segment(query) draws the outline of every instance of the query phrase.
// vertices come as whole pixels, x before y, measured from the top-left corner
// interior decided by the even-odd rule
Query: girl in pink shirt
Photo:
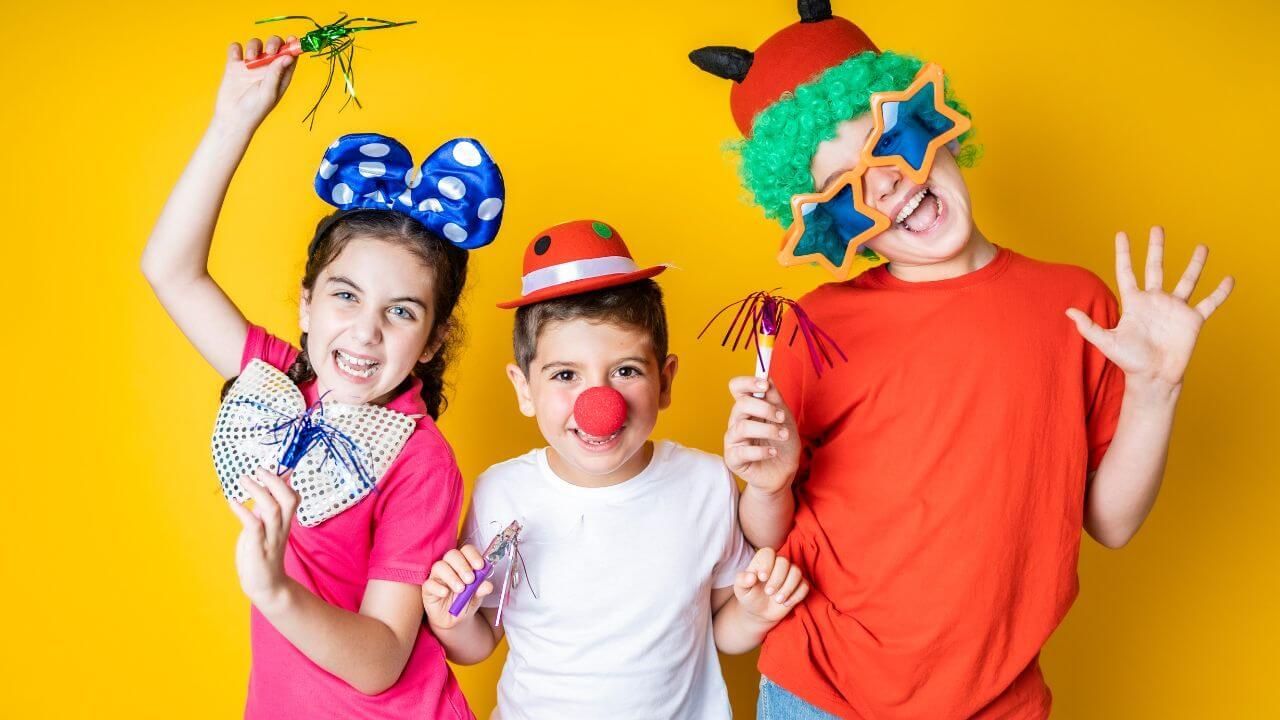
[[[239,483],[254,501],[252,510],[233,501],[230,508],[244,525],[235,552],[241,586],[251,601],[251,665],[246,718],[473,718],[437,642],[423,627],[420,589],[432,563],[453,547],[463,491],[457,462],[434,421],[444,406],[443,378],[454,311],[465,282],[469,249],[491,242],[501,220],[502,176],[479,143],[465,138],[448,142],[417,167],[399,142],[376,134],[345,135],[327,149],[315,182],[317,192],[339,210],[321,221],[308,247],[299,314],[302,334],[298,349],[250,324],[209,275],[207,265],[212,234],[228,185],[256,129],[287,89],[294,65],[287,54],[260,68],[247,68],[245,61],[281,48],[281,38],[231,45],[212,121],[156,223],[142,260],[143,271],[165,309],[205,359],[228,380],[257,359],[289,375],[308,403],[376,404],[414,419],[412,435],[368,494],[319,524],[301,525],[295,515],[300,500],[288,480],[264,469]]]

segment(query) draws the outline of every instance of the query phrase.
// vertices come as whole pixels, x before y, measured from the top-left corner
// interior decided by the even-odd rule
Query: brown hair
[[[441,341],[438,349],[429,362],[416,364],[411,374],[423,382],[420,392],[428,413],[435,420],[447,406],[444,375],[461,332],[454,314],[466,281],[468,252],[432,232],[421,223],[405,214],[386,210],[358,209],[336,212],[320,220],[308,248],[308,256],[301,284],[306,293],[312,291],[320,273],[339,256],[350,240],[357,237],[376,239],[393,243],[412,252],[434,273],[434,325],[429,336],[431,342]],[[298,386],[316,377],[306,352],[307,334],[303,333],[300,340],[301,351],[285,373]],[[234,379],[223,388],[224,396]]]
[[[536,354],[538,337],[543,327],[550,322],[582,319],[631,327],[647,333],[659,364],[666,359],[668,352],[668,329],[662,291],[655,281],[647,279],[633,283],[530,304],[517,309],[513,333],[513,348],[517,364],[527,376],[531,362]]]

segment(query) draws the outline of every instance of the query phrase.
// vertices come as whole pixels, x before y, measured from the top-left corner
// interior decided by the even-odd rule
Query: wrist
[[[794,475],[794,473],[781,484],[775,488],[762,487],[747,483],[742,492],[744,497],[750,496],[754,499],[768,503],[773,504],[781,501],[789,496]]]
[[[276,617],[287,612],[294,603],[295,599],[293,591],[295,584],[286,577],[282,582],[278,582],[263,590],[255,593],[250,598],[251,602],[265,617]]]
[[[1130,375],[1125,377],[1124,403],[1143,407],[1160,408],[1171,408],[1176,405],[1182,386],[1182,382],[1172,383],[1156,378],[1134,375]]]
[[[258,123],[248,123],[242,119],[227,118],[215,113],[211,119],[205,134],[206,140],[219,143],[228,143],[247,146],[258,126]]]

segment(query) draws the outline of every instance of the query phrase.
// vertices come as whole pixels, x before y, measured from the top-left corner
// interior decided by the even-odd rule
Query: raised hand
[[[241,484],[254,503],[252,510],[233,500],[229,504],[243,525],[236,546],[236,565],[242,589],[254,605],[264,606],[280,593],[287,581],[284,566],[284,554],[293,517],[299,501],[298,494],[289,486],[290,471],[280,477],[262,467],[256,471],[257,481],[247,476],[241,479]]]
[[[1203,271],[1208,254],[1207,246],[1197,244],[1189,264],[1171,293],[1163,289],[1163,265],[1164,231],[1159,226],[1151,228],[1145,271],[1145,288],[1139,288],[1133,271],[1128,236],[1122,232],[1116,236],[1116,272],[1122,312],[1118,325],[1113,329],[1102,328],[1080,309],[1072,308],[1066,311],[1083,337],[1126,373],[1127,380],[1148,382],[1172,388],[1181,384],[1201,329],[1210,316],[1226,301],[1234,286],[1234,278],[1226,276],[1209,295],[1193,306],[1189,302]]]
[[[215,107],[215,118],[227,123],[256,128],[275,106],[288,87],[295,68],[295,58],[286,54],[259,68],[247,68],[244,61],[253,59],[262,54],[274,54],[283,45],[293,40],[292,36],[284,40],[277,36],[270,36],[264,43],[257,38],[250,39],[242,50],[240,43],[232,43],[227,52],[227,62]]]
[[[724,457],[727,467],[751,487],[768,494],[775,493],[789,486],[799,466],[800,444],[794,419],[778,391],[771,382],[746,376],[730,379],[729,389],[735,399],[724,440]],[[765,390],[764,398],[754,397],[760,390]]]

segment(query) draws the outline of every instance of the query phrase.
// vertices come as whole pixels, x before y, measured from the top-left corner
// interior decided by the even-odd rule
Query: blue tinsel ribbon
[[[281,475],[295,468],[302,459],[317,446],[324,447],[324,455],[319,466],[333,461],[359,480],[361,490],[373,486],[373,482],[360,458],[362,449],[351,437],[325,420],[323,396],[303,412],[294,417],[255,400],[239,399],[234,402],[250,405],[279,418],[278,424],[266,428],[271,437],[262,444],[280,446],[277,475]]]

